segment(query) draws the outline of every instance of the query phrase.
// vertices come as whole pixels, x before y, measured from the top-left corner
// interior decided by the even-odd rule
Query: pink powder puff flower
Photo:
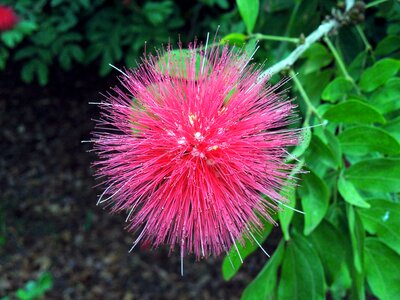
[[[0,32],[12,29],[17,24],[18,20],[18,18],[12,8],[5,6],[0,5]]]
[[[95,163],[99,177],[105,178],[106,189],[99,199],[99,203],[108,202],[113,212],[127,212],[128,230],[140,232],[132,248],[139,242],[155,247],[167,243],[172,251],[177,244],[180,248],[181,260],[186,254],[193,253],[197,259],[227,252],[236,240],[243,241],[243,237],[254,237],[252,233],[263,228],[261,218],[274,223],[272,216],[286,200],[280,193],[288,182],[289,172],[294,166],[283,163],[287,154],[286,147],[297,145],[298,139],[296,131],[284,129],[292,120],[294,104],[276,91],[276,86],[266,85],[267,78],[261,76],[260,68],[248,64],[251,58],[239,49],[225,46],[198,47],[195,42],[187,49],[159,51],[156,56],[146,56],[136,70],[121,71],[120,86],[115,87],[100,104],[103,110],[92,140],[100,161]]]

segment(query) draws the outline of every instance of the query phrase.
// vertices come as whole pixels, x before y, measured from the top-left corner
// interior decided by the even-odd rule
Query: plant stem
[[[322,117],[319,113],[315,107],[312,103],[309,97],[303,87],[300,81],[294,71],[291,69],[289,72],[290,76],[293,80],[301,95],[307,107],[307,113],[311,112],[314,113],[321,123],[322,122],[324,121]]]
[[[324,40],[334,57],[337,64],[341,72],[344,76],[346,79],[350,81],[357,92],[359,95],[360,93],[359,88],[353,79],[348,72],[346,68],[343,60],[338,52],[328,37],[329,36],[324,36]]]
[[[352,80],[352,79],[347,70],[343,61],[338,52],[328,37],[329,36],[326,36],[323,38],[328,47],[333,55],[338,66],[342,73],[346,79]]]
[[[288,42],[297,44],[301,41],[300,40],[299,38],[295,38],[280,36],[269,35],[259,34],[255,34],[250,36],[250,37],[253,38],[260,40],[264,40],[279,41]]]
[[[371,2],[365,5],[366,10],[367,9],[371,7],[376,6],[380,4],[389,1],[387,0],[378,0]]]
[[[359,26],[361,25],[356,25],[356,29],[360,36],[365,46],[366,50],[366,51],[371,52],[372,52],[372,47],[369,42],[364,33],[361,27]]]

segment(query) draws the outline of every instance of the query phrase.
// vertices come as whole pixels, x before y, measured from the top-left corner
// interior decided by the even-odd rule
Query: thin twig
[[[325,36],[333,30],[341,26],[337,20],[333,19],[327,22],[323,23],[314,31],[310,35],[305,38],[304,43],[300,45],[293,50],[289,56],[267,69],[262,73],[260,74],[260,78],[267,76],[272,76],[278,73],[283,70],[291,67],[297,60],[311,45]],[[346,11],[348,11],[352,8],[354,4],[354,0],[346,0]]]
[[[298,38],[289,37],[281,36],[268,35],[260,34],[255,34],[250,36],[251,38],[255,38],[257,40],[266,40],[277,41],[288,42],[298,44],[300,41],[300,39]]]
[[[323,122],[324,121],[322,117],[319,113],[316,108],[312,103],[310,99],[304,89],[300,81],[293,70],[290,70],[289,73],[290,76],[294,82],[306,105],[307,109],[307,111],[311,111],[319,120],[321,122]]]

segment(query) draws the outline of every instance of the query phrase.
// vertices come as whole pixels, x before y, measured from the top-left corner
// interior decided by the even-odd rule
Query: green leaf
[[[46,292],[47,291],[52,288],[53,284],[53,279],[51,273],[47,272],[43,272],[45,273],[42,273],[37,281],[28,281],[25,286],[24,288],[21,288],[17,290],[16,295],[18,299],[25,300],[32,300],[37,299],[43,296]]]
[[[113,64],[112,55],[109,49],[108,49],[104,51],[101,59],[100,70],[99,72],[100,76],[104,76],[108,74],[111,70],[112,69],[109,64]]]
[[[375,106],[377,110],[384,114],[400,109],[400,78],[397,77],[389,79],[385,85],[371,95],[370,99],[370,103]]]
[[[371,67],[364,71],[360,79],[360,88],[365,92],[370,92],[374,90],[384,84],[392,77],[397,73],[400,67],[400,64],[398,60],[389,58],[385,58],[377,62]]]
[[[163,22],[167,21],[168,16],[169,16],[173,13],[174,9],[174,3],[169,0],[165,0],[167,1],[158,2],[146,1],[144,5],[142,10],[148,21],[154,26],[158,26],[162,25]]]
[[[372,207],[369,209],[359,209],[359,213],[364,226],[367,231],[371,234],[376,234],[380,240],[399,254],[400,254],[400,234],[399,230],[400,226],[400,203],[397,203],[386,200],[375,199],[369,201]]]
[[[365,51],[362,52],[361,51],[351,63],[348,68],[348,71],[350,75],[353,79],[358,81],[364,69],[368,62],[368,59],[370,55],[369,52]]]
[[[396,51],[400,50],[400,37],[394,35],[390,35],[386,37],[381,41],[379,43],[374,51],[375,55],[381,56],[385,56],[390,54]]]
[[[324,271],[320,260],[317,253],[314,249],[311,243],[299,234],[295,234],[292,240],[287,245],[284,256],[278,291],[278,300],[314,300],[325,299],[325,288]]]
[[[8,50],[4,47],[1,47],[0,45],[0,71],[5,69],[6,63],[9,56],[9,54]]]
[[[37,78],[38,78],[39,84],[43,86],[47,84],[48,80],[48,66],[43,62],[37,59],[35,59],[30,61],[24,65],[21,71],[21,76],[24,81],[28,83],[32,82],[35,74],[36,74]]]
[[[1,40],[3,41],[6,46],[10,48],[14,48],[17,44],[21,42],[23,38],[23,34],[15,30],[10,30],[8,31],[2,32],[0,35]]]
[[[246,258],[257,249],[259,248],[258,244],[254,241],[245,237],[244,240],[244,245],[237,241],[236,243],[237,251],[235,246],[232,246],[231,250],[230,250],[228,255],[224,259],[222,265],[222,270],[223,276],[225,280],[229,280],[237,273],[240,268],[242,264],[240,257],[244,260]],[[265,222],[264,227],[261,233],[254,232],[253,234],[257,239],[258,243],[262,244],[268,236],[272,230],[273,225]],[[238,250],[241,256],[237,255]]]
[[[374,159],[361,161],[353,165],[349,168],[345,170],[344,175],[345,178],[350,181],[357,187],[363,190],[374,192],[381,192],[385,193],[390,192],[400,192],[400,159],[380,158]]]
[[[42,86],[46,85],[48,82],[49,73],[48,66],[42,62],[40,62],[37,66],[37,73],[39,84]]]
[[[306,127],[302,129],[301,133],[300,142],[294,149],[288,157],[287,156],[286,162],[289,162],[297,159],[302,155],[303,155],[309,146],[311,141],[312,136],[310,127]]]
[[[344,153],[352,155],[364,155],[375,151],[380,152],[384,154],[398,154],[400,151],[400,145],[398,141],[386,131],[382,129],[376,127],[370,126],[357,126],[345,130],[338,136]]]
[[[390,121],[384,125],[383,129],[384,129],[391,134],[399,141],[400,141],[400,116]]]
[[[31,38],[34,42],[36,44],[40,46],[47,47],[51,46],[52,42],[53,44],[57,38],[59,33],[55,28],[51,27],[46,28],[41,26],[41,30],[36,32]]]
[[[259,13],[259,0],[236,0],[236,3],[238,7],[239,12],[246,26],[248,33],[252,33]]]
[[[284,253],[284,243],[282,240],[272,256],[264,266],[257,276],[245,289],[241,297],[241,300],[267,299],[275,299],[276,297],[275,292],[276,294],[277,281],[278,273],[278,269],[282,261]]]
[[[318,225],[324,217],[328,209],[329,199],[329,192],[328,188],[323,180],[319,177],[313,171],[309,171],[309,173],[305,174],[303,178],[302,184],[299,189],[299,193],[301,197],[301,201],[304,213],[305,222],[304,229],[304,234],[307,235],[311,233]]]
[[[61,66],[64,70],[69,70],[71,66],[71,56],[70,56],[68,48],[63,48],[59,54],[58,59],[59,57],[59,62]]]
[[[161,73],[167,73],[169,76],[180,77],[191,80],[197,79],[202,67],[203,61],[204,58],[198,53],[193,54],[193,50],[181,49],[167,52],[161,57],[159,59],[157,63]],[[189,67],[194,63],[195,74],[187,71],[188,65]],[[206,61],[204,64],[206,69]]]
[[[390,300],[397,299],[400,294],[400,256],[386,246],[377,239],[375,238],[367,238],[365,242],[365,260],[367,281],[371,289],[373,294],[382,300]]]
[[[306,50],[302,56],[304,58],[308,58],[305,62],[302,67],[302,74],[307,74],[318,70],[330,64],[331,63],[333,58],[331,53],[320,43],[314,43]]]
[[[323,163],[327,166],[331,167],[332,168],[336,168],[339,164],[337,155],[335,154],[330,146],[330,145],[325,144],[320,137],[315,134],[312,137],[312,138],[309,151],[308,150],[308,155],[313,157],[316,161],[317,164]],[[311,159],[309,162],[311,163]]]
[[[337,229],[329,222],[323,221],[310,236],[310,239],[320,258],[324,267],[326,279],[328,284],[335,293],[343,296],[346,294],[346,290],[351,286],[351,279],[349,270],[346,264],[346,248],[342,246],[346,243],[341,232]]]
[[[353,99],[337,104],[331,107],[327,110],[322,117],[332,122],[341,123],[379,123],[384,123],[387,121],[385,119],[377,109],[370,105],[364,102]]]
[[[364,244],[365,232],[363,228],[359,217],[357,213],[352,206],[348,205],[347,208],[347,213],[350,236],[353,252],[353,259],[355,268],[358,273],[362,273],[364,268],[363,259],[364,261]]]
[[[278,212],[279,221],[281,226],[281,229],[283,233],[285,240],[289,240],[290,239],[289,228],[294,212],[294,210],[289,208],[284,208],[284,209]],[[291,208],[295,208],[296,204],[296,192],[295,188],[289,188],[287,193],[285,194],[286,200],[287,198],[289,202],[285,204]]]
[[[81,4],[85,9],[89,9],[90,7],[90,0],[81,0],[79,1]]]
[[[333,160],[335,164],[335,167],[343,165],[342,164],[342,151],[341,147],[340,142],[336,135],[327,129],[326,128],[323,132],[328,145],[330,150],[332,154]]]
[[[31,21],[24,20],[24,21],[19,22],[16,27],[16,31],[17,30],[22,33],[26,35],[28,35],[30,34],[37,29],[38,29],[38,25],[35,22]]]
[[[344,99],[350,91],[352,91],[353,87],[352,82],[344,77],[338,77],[328,84],[322,93],[322,99],[327,101],[334,102]]]
[[[19,60],[29,58],[37,55],[38,51],[38,50],[36,47],[32,46],[27,46],[17,51],[14,56],[14,60]]]
[[[225,44],[227,43],[231,45],[241,46],[245,43],[247,36],[241,33],[230,33],[222,38],[221,40],[221,44]]]
[[[341,195],[345,201],[353,205],[360,207],[369,208],[370,204],[363,199],[357,190],[352,183],[348,181],[342,176],[340,176],[338,182],[338,190]]]
[[[69,51],[72,57],[78,62],[83,63],[84,59],[84,53],[81,47],[77,45],[69,45]]]

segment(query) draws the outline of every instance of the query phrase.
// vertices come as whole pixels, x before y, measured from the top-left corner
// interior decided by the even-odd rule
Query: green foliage
[[[12,61],[18,61],[17,66],[21,65],[21,79],[28,83],[37,82],[41,85],[47,84],[53,71],[58,68],[67,71],[79,64],[95,64],[101,76],[107,75],[112,69],[108,64],[122,64],[128,67],[135,67],[147,44],[147,51],[152,52],[154,47],[171,42],[174,46],[178,39],[178,34],[188,29],[187,24],[194,22],[192,26],[196,26],[196,32],[192,35],[201,33],[202,28],[209,26],[210,19],[199,19],[199,11],[204,10],[219,23],[219,15],[231,5],[225,0],[212,0],[202,1],[188,11],[186,4],[170,0],[121,1],[91,0],[70,1],[64,0],[19,1],[5,0],[4,4],[14,7],[21,21],[11,30],[6,31],[0,34],[0,72]],[[192,40],[192,37],[183,36],[184,42]]]
[[[400,25],[400,5],[397,1],[367,2],[366,21],[356,26],[348,24],[326,39],[313,43],[292,67],[289,74],[296,74],[291,92],[298,106],[298,125],[302,127],[302,137],[298,146],[291,150],[285,161],[296,164],[295,170],[303,169],[303,173],[290,175],[300,177],[297,187],[281,192],[290,201],[274,217],[280,224],[281,233],[279,245],[258,275],[245,289],[242,295],[244,299],[365,299],[371,294],[380,299],[396,299],[399,292],[400,238],[399,234],[400,152]],[[95,64],[102,76],[111,71],[109,64],[124,64],[131,68],[142,52],[146,41],[149,49],[169,41],[174,45],[179,33],[188,32],[187,37],[182,35],[183,42],[191,40],[194,35],[205,37],[207,32],[213,32],[220,25],[221,42],[242,46],[251,53],[258,38],[260,47],[254,58],[267,66],[277,63],[290,54],[304,40],[302,36],[312,32],[336,6],[338,1],[250,0],[201,0],[189,5],[181,1],[161,0],[125,1],[85,0],[74,1],[60,0],[21,1],[5,0],[6,4],[14,6],[22,21],[13,29],[0,34],[0,70],[4,70],[12,59],[21,65],[21,76],[24,81],[46,85],[54,68],[70,69],[79,64]],[[250,235],[236,242],[222,263],[223,278],[230,281],[239,271],[243,261],[259,248],[258,244],[267,243],[273,225],[265,224],[264,230],[252,233],[258,242]],[[164,58],[177,60],[177,76],[183,76],[179,64],[188,54],[183,51],[161,59],[160,68],[162,72]],[[20,292],[35,291],[40,297],[37,281]],[[198,71],[203,58],[200,54],[194,63]],[[51,279],[41,286],[51,287]],[[280,79],[275,75],[270,82],[276,82]]]
[[[374,295],[383,300],[389,300],[396,299],[400,293],[400,279],[399,275],[400,271],[400,256],[386,246],[376,238],[368,238],[365,243],[366,269],[366,275],[368,283]]]
[[[356,29],[351,26],[339,30],[338,36],[330,36],[331,46],[316,42],[310,47],[295,64],[289,74],[297,74],[292,91],[299,105],[303,136],[299,145],[292,150],[285,161],[297,163],[298,167],[306,166],[295,189],[285,195],[289,200],[284,211],[277,212],[281,231],[281,239],[278,247],[254,280],[243,290],[242,299],[366,299],[371,294],[379,299],[396,299],[399,293],[400,237],[397,230],[400,226],[399,202],[400,184],[400,79],[400,43],[399,34],[400,4],[387,2],[371,9],[367,21]],[[272,20],[276,21],[276,27],[249,36],[264,36],[274,34],[279,36],[261,41],[261,48],[269,49],[272,63],[278,62],[292,51],[296,45],[286,43],[284,38],[298,31],[308,33],[320,23],[320,18],[312,29],[298,17],[303,13],[310,24],[314,22],[310,9],[333,7],[333,1],[300,1],[302,2],[283,1],[278,3],[268,1],[268,10],[259,14],[258,21],[261,25],[268,26]],[[378,30],[373,25],[377,18],[384,18],[387,23]],[[273,15],[278,12],[283,24]],[[303,215],[293,210],[303,210]]]
[[[307,235],[311,233],[318,225],[322,220],[327,211],[328,207],[329,195],[329,191],[327,186],[324,182],[317,174],[310,170],[302,179],[302,185],[299,191],[300,196],[303,210],[305,214],[304,217],[304,234]]]
[[[222,38],[221,41],[222,44],[229,43],[230,45],[241,46],[245,43],[247,36],[242,33],[231,33]]]
[[[196,54],[194,60],[190,60],[192,56],[190,50],[183,49],[181,50],[173,50],[168,53],[165,53],[158,61],[158,67],[161,73],[165,75],[165,71],[169,63],[173,64],[173,69],[168,69],[168,75],[178,77],[188,78],[187,71],[187,65],[193,65],[196,71],[196,79],[201,69],[203,62],[203,58],[200,54]],[[205,60],[203,64],[206,64]]]
[[[282,240],[272,256],[257,276],[244,291],[242,295],[242,300],[250,300],[254,299],[254,295],[256,295],[261,299],[274,299],[276,296],[276,290],[278,270],[283,258],[284,252],[284,243]]]
[[[15,297],[12,298],[13,299],[15,298],[21,300],[32,300],[43,299],[45,293],[53,287],[53,275],[49,272],[45,272],[40,275],[38,279],[28,281],[23,288],[18,289],[15,293]],[[6,296],[1,298],[0,300],[7,300],[11,298]]]
[[[400,192],[400,159],[394,158],[375,158],[371,159],[366,159],[356,163],[344,171],[344,176],[357,187],[364,190],[374,192],[379,192],[383,193],[388,192],[394,192],[392,193]]]
[[[337,78],[330,82],[323,91],[322,94],[321,98],[324,100],[332,102],[336,102],[340,100],[343,100],[353,89],[353,87],[352,82],[344,77],[337,77]]]
[[[400,62],[397,60],[389,58],[385,58],[377,62],[372,66],[363,72],[360,79],[360,87],[364,92],[370,92],[374,90],[384,84],[397,73],[400,67]]]
[[[396,203],[386,200],[374,199],[369,201],[372,207],[369,209],[360,209],[359,212],[362,222],[367,232],[371,233],[370,234],[378,236],[380,240],[399,254],[400,254],[400,234],[398,231],[400,224],[400,203]]]
[[[222,272],[225,280],[229,280],[236,274],[243,263],[243,259],[247,257],[259,247],[257,243],[251,238],[246,238],[241,242],[236,242],[236,245],[229,252],[227,256],[224,260],[222,266]],[[272,225],[266,222],[264,229],[261,233],[254,233],[254,237],[256,238],[258,243],[264,242],[270,233],[272,229]]]
[[[396,154],[400,152],[400,145],[398,141],[386,131],[382,129],[372,126],[355,126],[345,130],[338,136],[343,152],[350,155],[365,155],[371,152],[379,152],[385,154]]]
[[[237,6],[244,23],[245,23],[247,30],[248,33],[252,33],[258,16],[259,10],[259,0],[236,0]]]
[[[359,100],[353,99],[349,99],[345,101],[330,107],[327,110],[323,115],[324,119],[328,120],[332,122],[341,123],[352,123],[367,124],[376,122],[377,123],[385,123],[385,119],[377,109],[367,103]]]
[[[324,270],[320,259],[311,242],[300,235],[295,234],[293,238],[287,246],[285,250],[285,255],[283,259],[282,268],[278,290],[278,298],[291,300],[310,299],[310,300],[325,299],[325,285]]]

